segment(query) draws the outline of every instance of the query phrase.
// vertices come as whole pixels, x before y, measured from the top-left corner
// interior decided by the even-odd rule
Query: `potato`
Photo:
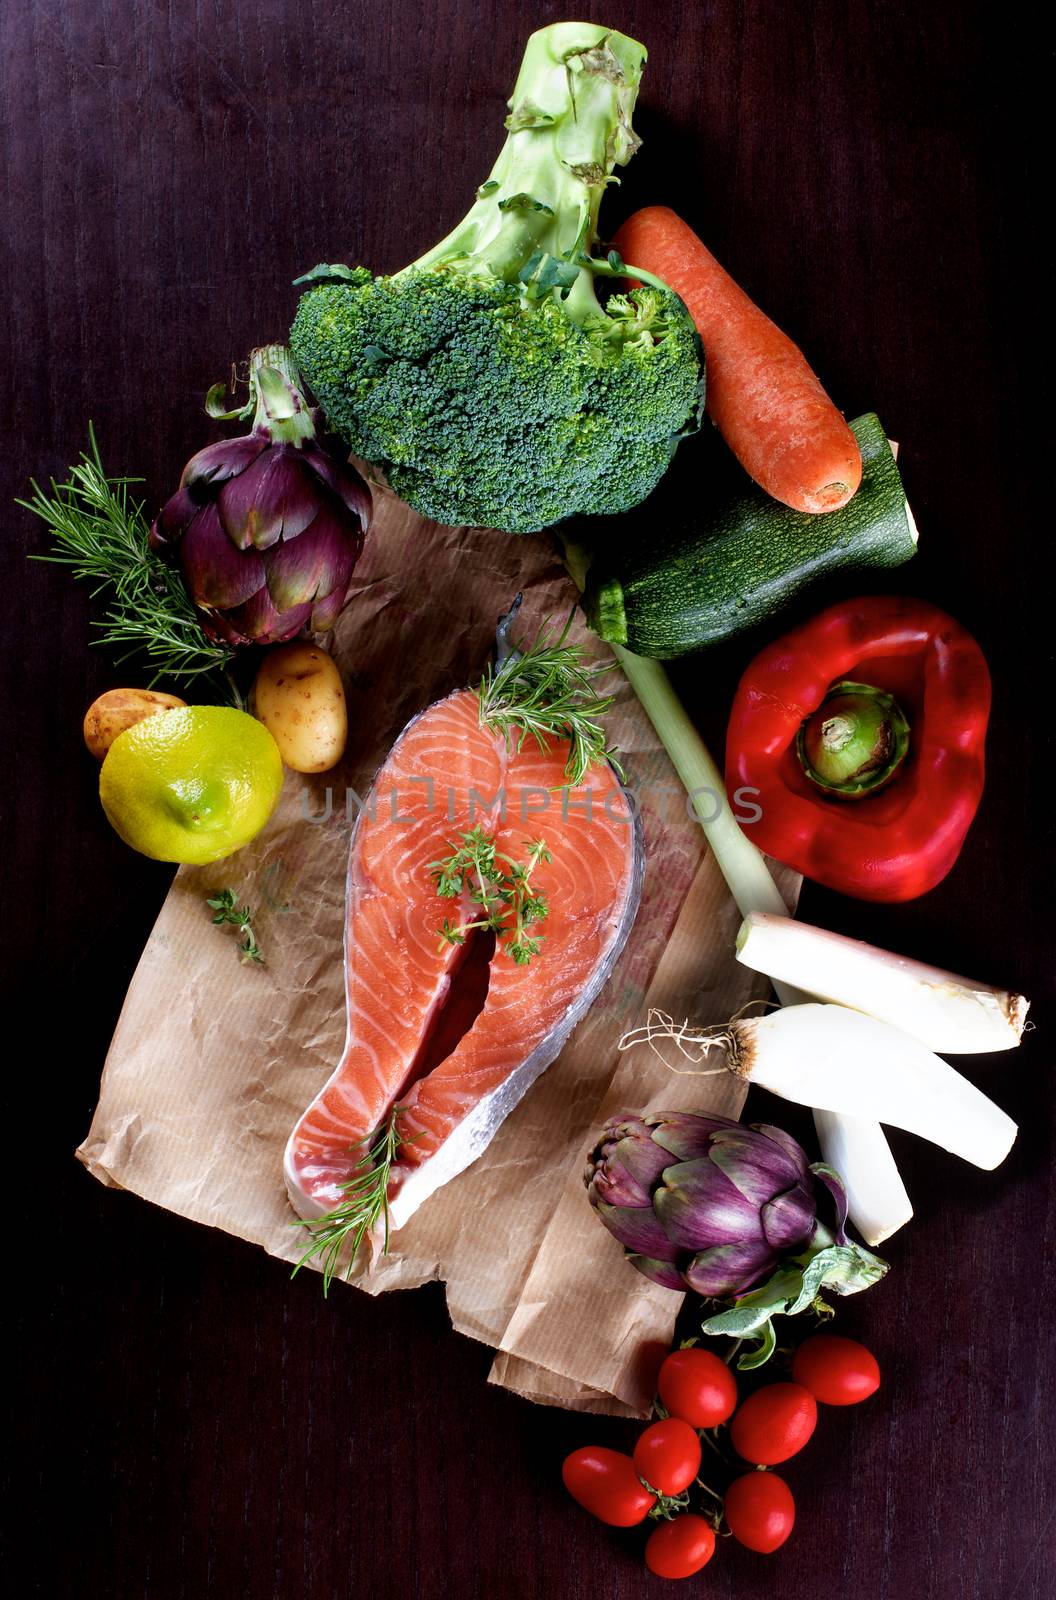
[[[347,738],[347,718],[345,700],[340,674],[331,656],[314,644],[300,640],[268,651],[255,679],[253,691],[253,711],[275,739],[285,765],[295,771],[315,774],[329,770],[342,758]]]
[[[150,689],[114,689],[105,693],[95,700],[86,713],[83,726],[84,739],[89,750],[100,762],[104,759],[110,747],[119,734],[143,720],[160,712],[183,707],[187,704],[180,698]]]

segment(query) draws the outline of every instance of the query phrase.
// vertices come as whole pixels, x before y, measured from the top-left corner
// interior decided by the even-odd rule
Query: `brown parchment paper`
[[[180,868],[134,974],[105,1065],[96,1114],[78,1156],[96,1177],[201,1223],[222,1228],[292,1263],[305,1246],[285,1196],[281,1159],[290,1128],[336,1065],[344,1038],[343,900],[350,829],[385,753],[408,720],[432,700],[477,679],[493,645],[495,622],[519,591],[524,595],[518,638],[549,616],[564,619],[576,594],[549,540],[428,524],[382,489],[355,592],[335,631],[334,652],[346,686],[351,734],[342,766],[315,780],[288,773],[279,809],[264,833],[243,852],[210,868]],[[392,1239],[391,1253],[357,1265],[352,1281],[371,1294],[443,1279],[454,1328],[497,1348],[492,1380],[536,1400],[581,1409],[643,1415],[652,1390],[643,1351],[669,1341],[680,1298],[636,1275],[590,1210],[580,1179],[585,1152],[606,1115],[677,1105],[737,1114],[741,1097],[732,1079],[675,1076],[646,1048],[619,1055],[616,1040],[654,1005],[679,1015],[719,1021],[768,986],[732,958],[737,914],[666,757],[629,687],[613,672],[617,703],[606,722],[642,808],[648,862],[640,912],[620,961],[593,1009],[474,1166],[432,1197]],[[266,967],[241,966],[233,930],[213,927],[205,898],[225,886],[251,907]],[[606,649],[583,630],[591,654],[604,659]]]

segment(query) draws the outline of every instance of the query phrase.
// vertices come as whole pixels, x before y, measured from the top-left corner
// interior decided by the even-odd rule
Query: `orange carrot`
[[[640,210],[619,228],[614,244],[625,261],[661,278],[684,299],[700,334],[706,355],[706,410],[731,449],[750,476],[773,497],[796,510],[815,513],[835,510],[850,501],[862,478],[861,454],[854,434],[826,394],[798,347],[737,286],[689,227],[669,207],[655,206]]]

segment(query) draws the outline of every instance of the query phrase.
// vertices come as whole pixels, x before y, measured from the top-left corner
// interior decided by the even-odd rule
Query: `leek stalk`
[[[890,1023],[941,1054],[975,1054],[1012,1049],[1021,1043],[1029,1002],[1022,996],[787,918],[754,911],[746,917],[737,939],[737,959],[754,970],[793,984],[809,984],[819,998],[843,1005]]]

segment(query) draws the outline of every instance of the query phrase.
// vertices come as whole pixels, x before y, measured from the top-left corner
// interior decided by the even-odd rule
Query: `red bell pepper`
[[[980,801],[984,780],[984,743],[991,698],[989,671],[979,645],[956,621],[932,605],[912,598],[866,597],[835,604],[764,649],[749,666],[737,689],[728,730],[726,780],[732,801],[754,800],[762,816],[743,827],[766,853],[828,887],[861,899],[886,902],[913,899],[935,886],[952,868]]]

